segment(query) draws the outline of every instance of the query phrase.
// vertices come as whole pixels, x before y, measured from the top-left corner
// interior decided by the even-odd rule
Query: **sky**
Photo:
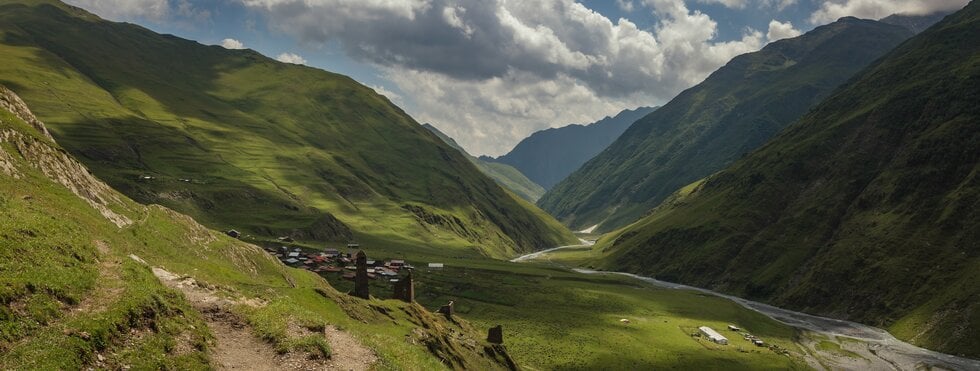
[[[135,23],[156,31],[233,49],[248,48],[286,63],[303,64],[347,75],[390,99],[421,123],[430,123],[458,141],[470,154],[499,156],[535,131],[576,123],[587,124],[626,109],[664,104],[680,92],[696,84],[736,55],[755,51],[776,40],[793,37],[844,16],[877,19],[893,14],[925,14],[962,8],[968,0],[315,0],[66,0],[104,18]]]

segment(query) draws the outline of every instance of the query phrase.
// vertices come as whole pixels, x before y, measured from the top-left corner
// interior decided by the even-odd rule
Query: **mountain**
[[[949,353],[980,357],[980,231],[980,81],[980,3],[974,2],[908,41],[865,70],[761,148],[722,171],[684,188],[642,220],[601,240],[596,249],[605,253],[604,266],[719,290],[789,308],[886,327],[893,335],[915,344]]]
[[[526,200],[532,203],[536,202],[545,192],[543,188],[529,179],[517,169],[509,165],[494,162],[474,157],[467,152],[453,139],[428,123],[422,125],[452,147],[456,149],[472,162],[483,173],[493,179],[500,185]]]
[[[910,36],[911,32],[901,27],[868,20],[842,18],[836,22],[819,27],[799,37],[772,42],[760,51],[737,56],[701,83],[683,92],[662,107],[639,120],[605,150],[546,193],[539,202],[540,206],[575,230],[599,224],[598,231],[608,231],[635,221],[677,189],[717,171],[764,143],[783,128],[804,114],[850,77]]]
[[[551,188],[609,145],[635,121],[656,109],[651,107],[641,107],[634,110],[625,110],[613,117],[608,117],[588,125],[574,124],[558,128],[551,128],[536,132],[521,141],[508,153],[495,159],[483,156],[479,159],[489,162],[496,162],[512,166],[536,183],[547,189]]]
[[[950,12],[937,12],[932,14],[922,15],[917,15],[895,14],[880,19],[880,22],[901,26],[906,28],[917,34],[927,29],[944,18],[946,16],[950,14]]]
[[[228,367],[227,362],[250,368],[275,369],[298,363],[317,368],[325,367],[325,357],[342,352],[366,366],[383,359],[386,367],[438,369],[505,369],[514,367],[503,347],[483,342],[483,334],[458,317],[448,320],[416,304],[390,300],[362,300],[340,293],[320,277],[308,271],[287,268],[263,250],[201,226],[188,217],[161,206],[137,204],[95,177],[56,142],[45,126],[14,93],[0,85],[0,303],[0,369],[78,370],[83,369],[217,369]],[[380,331],[399,340],[390,342],[358,340],[375,338]],[[323,335],[329,327],[333,337]]]
[[[0,1],[0,82],[16,90],[48,127],[61,144],[107,183],[143,204],[160,204],[189,215],[214,229],[234,229],[263,238],[287,235],[301,241],[342,243],[354,238],[363,244],[472,249],[499,258],[574,240],[570,232],[545,214],[501,188],[463,157],[382,96],[347,77],[300,65],[281,63],[249,50],[231,50],[155,33],[135,25],[105,21],[82,10],[51,0]]]

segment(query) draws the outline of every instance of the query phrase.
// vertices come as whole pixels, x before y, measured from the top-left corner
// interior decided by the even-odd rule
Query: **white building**
[[[723,345],[728,345],[728,339],[717,332],[711,328],[706,326],[700,326],[699,329],[702,335],[703,335],[713,342]]]

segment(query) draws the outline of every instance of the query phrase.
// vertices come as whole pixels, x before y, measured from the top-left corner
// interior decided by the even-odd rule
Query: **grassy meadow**
[[[487,259],[476,254],[453,252],[437,249],[413,248],[409,254],[402,249],[361,243],[370,260],[405,259],[415,266],[416,300],[427,309],[434,310],[452,300],[457,313],[482,331],[497,324],[503,325],[505,346],[521,367],[538,370],[561,369],[692,369],[806,369],[796,342],[799,335],[796,330],[727,300],[694,292],[661,289],[626,277],[586,275],[573,272],[552,263],[516,263]],[[728,324],[736,324],[770,343],[790,351],[791,355],[782,355],[770,349],[757,347],[726,329]],[[692,336],[701,325],[708,325],[730,338],[730,346],[720,346]],[[391,285],[380,279],[372,282],[372,295],[382,298],[391,297]],[[353,289],[352,282],[341,279],[338,273],[323,274],[341,293]],[[445,262],[446,268],[433,270],[426,268],[429,262]],[[315,252],[320,247],[304,246]],[[620,319],[629,319],[629,324],[620,323]]]

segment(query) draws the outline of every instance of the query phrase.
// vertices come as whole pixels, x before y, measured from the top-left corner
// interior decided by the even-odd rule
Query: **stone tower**
[[[489,328],[488,334],[487,341],[494,344],[503,344],[502,325],[497,325],[497,326]]]
[[[413,271],[409,269],[408,275],[400,281],[395,283],[394,288],[394,298],[405,302],[410,303],[414,302],[414,292]]]
[[[353,295],[363,299],[369,299],[369,279],[367,273],[367,260],[366,255],[363,251],[359,251],[356,255],[356,269],[354,282],[355,284]]]

